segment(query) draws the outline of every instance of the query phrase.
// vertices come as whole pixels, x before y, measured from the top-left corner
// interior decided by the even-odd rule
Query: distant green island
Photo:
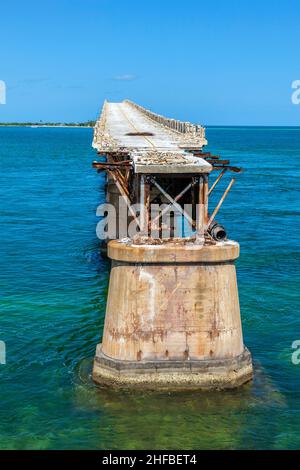
[[[0,122],[0,126],[13,126],[34,127],[94,127],[95,125],[95,121],[90,121],[75,123],[77,122],[63,123],[43,122],[38,122]]]

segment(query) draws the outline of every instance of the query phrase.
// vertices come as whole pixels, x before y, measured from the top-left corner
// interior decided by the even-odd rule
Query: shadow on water
[[[264,420],[266,408],[270,409],[271,414],[273,407],[285,409],[286,405],[285,400],[265,374],[260,364],[256,364],[254,381],[238,389],[219,392],[197,392],[193,391],[172,393],[131,391],[127,390],[120,391],[95,386],[91,378],[92,359],[85,359],[78,364],[74,373],[75,399],[77,407],[92,411],[98,411],[101,415],[94,433],[98,440],[96,447],[115,449],[119,448],[126,449],[232,449],[257,447],[257,436],[251,434],[251,421],[256,414],[255,428],[260,409],[262,414],[260,420]],[[263,428],[263,434],[269,434],[269,440],[274,429],[274,423],[260,423]]]

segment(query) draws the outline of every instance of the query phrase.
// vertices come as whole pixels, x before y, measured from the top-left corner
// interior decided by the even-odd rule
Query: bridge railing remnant
[[[144,114],[149,118],[163,126],[167,127],[173,131],[180,133],[192,135],[201,139],[205,139],[205,128],[200,125],[195,125],[189,122],[185,122],[177,120],[164,117],[149,110],[129,100],[125,100],[122,102],[126,103],[135,108]]]

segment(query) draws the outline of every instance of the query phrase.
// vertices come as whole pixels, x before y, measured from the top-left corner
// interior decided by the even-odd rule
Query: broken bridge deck
[[[100,118],[97,122],[95,128],[93,146],[100,153],[118,156],[122,154],[132,161],[135,173],[208,173],[211,169],[211,165],[199,156],[195,157],[192,152],[197,151],[201,152],[203,146],[207,144],[205,136],[205,129],[201,126],[164,117],[151,112],[125,99],[125,101],[118,103],[105,102],[102,111]]]

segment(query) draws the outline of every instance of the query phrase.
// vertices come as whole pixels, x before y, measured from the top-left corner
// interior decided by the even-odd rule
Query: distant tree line
[[[43,122],[4,122],[0,123],[0,126],[60,126],[81,127],[94,127],[95,125],[95,121],[85,121],[87,122],[83,122],[75,123],[77,122],[63,123]]]

